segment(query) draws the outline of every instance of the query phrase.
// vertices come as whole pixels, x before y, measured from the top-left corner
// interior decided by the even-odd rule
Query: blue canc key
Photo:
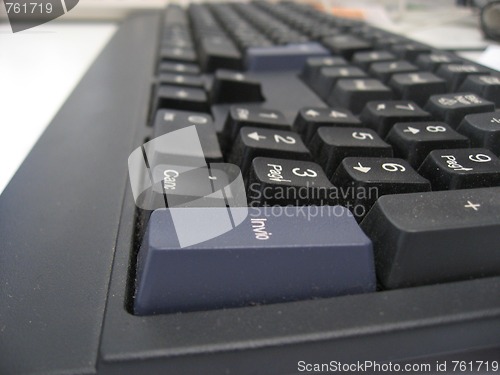
[[[271,71],[298,70],[302,69],[307,59],[311,57],[323,57],[330,56],[330,52],[318,43],[312,42],[307,43],[291,44],[287,45],[268,47],[259,47],[249,48],[246,53],[246,66],[247,70],[256,72],[259,71]]]
[[[281,302],[375,291],[376,284],[372,244],[346,208],[339,206],[326,206],[247,208],[184,208],[160,209],[153,212],[139,253],[134,310],[139,315],[236,307],[256,304]],[[181,232],[193,234],[189,246],[181,247],[178,236]],[[212,231],[213,238],[196,244],[198,238],[209,238]]]

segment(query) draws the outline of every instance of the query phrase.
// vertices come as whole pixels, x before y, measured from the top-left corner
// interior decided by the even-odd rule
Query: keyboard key
[[[215,72],[211,95],[212,103],[226,103],[249,102],[260,102],[265,101],[261,91],[261,85],[259,81],[253,78],[246,73],[219,69]]]
[[[205,91],[201,89],[168,85],[159,85],[156,92],[157,102],[157,108],[164,108],[203,112],[208,111],[208,99]]]
[[[337,204],[338,196],[338,192],[328,179],[319,165],[313,162],[272,158],[256,157],[252,162],[248,188],[249,194],[249,206],[253,206],[265,204],[272,206],[276,205],[283,206],[290,205],[294,206],[313,205],[333,205]]]
[[[242,127],[236,139],[229,158],[229,162],[240,166],[242,173],[246,176],[253,159],[258,156],[298,160],[310,160],[310,154],[308,150],[297,133],[288,131],[250,127]]]
[[[366,78],[367,74],[363,71],[356,67],[347,66],[343,67],[325,67],[321,68],[319,73],[317,77],[315,85],[310,86],[322,99],[327,99],[333,87],[339,79],[344,79],[351,78],[349,79],[360,78]]]
[[[454,55],[446,53],[440,52],[439,53],[421,54],[416,58],[415,64],[422,69],[434,72],[443,64],[447,64],[451,63],[458,64],[464,61]]]
[[[333,184],[341,189],[342,205],[350,209],[358,220],[362,219],[366,214],[370,208],[380,196],[388,194],[398,194],[425,191],[429,191],[431,187],[429,181],[418,174],[405,160],[396,158],[347,157],[341,163],[335,172],[331,180]]]
[[[175,62],[171,61],[161,61],[158,69],[160,73],[173,73],[195,75],[199,75],[201,72],[198,66],[194,64],[180,63]]]
[[[500,156],[500,111],[494,112],[468,115],[464,117],[457,130],[459,133],[463,134],[469,138],[473,147],[483,147],[488,149],[498,156]]]
[[[396,74],[417,72],[418,68],[412,64],[406,61],[402,60],[397,61],[381,62],[374,63],[370,65],[369,73],[376,78],[380,79],[384,83],[388,83],[393,74]]]
[[[178,74],[168,73],[160,73],[158,80],[159,84],[164,85],[171,85],[187,87],[204,88],[204,82],[201,76],[195,75]]]
[[[379,100],[391,100],[393,97],[393,91],[379,81],[374,79],[339,79],[327,99],[328,104],[333,107],[342,107],[350,109],[355,114],[360,113],[368,101]]]
[[[361,122],[349,110],[342,108],[302,108],[298,114],[293,125],[293,130],[299,133],[307,145],[320,126],[350,127],[357,126],[361,126]]]
[[[319,72],[322,67],[347,66],[348,62],[344,58],[340,57],[333,57],[330,56],[326,57],[315,57],[307,59],[302,72],[302,78],[306,83],[310,85],[314,85],[317,76]]]
[[[465,148],[469,147],[470,142],[467,138],[459,134],[446,124],[442,122],[409,122],[405,123],[398,123],[394,125],[388,134],[386,140],[393,146],[395,156],[406,159],[412,167],[418,168],[430,152],[437,149],[448,149]]]
[[[500,186],[500,160],[489,150],[482,148],[475,148],[471,149],[434,150],[426,158],[419,169],[419,173],[431,181],[433,190],[460,189]]]
[[[374,101],[367,103],[361,114],[360,119],[364,125],[375,130],[383,137],[385,137],[395,123],[401,122],[420,121],[430,120],[430,114],[423,110],[412,101]]]
[[[382,62],[386,62],[395,61],[397,58],[391,53],[387,51],[370,51],[368,52],[358,52],[353,55],[352,62],[364,70],[368,70],[372,63]]]
[[[212,193],[210,189],[218,183],[225,184],[229,177],[230,168],[221,169],[220,173],[214,171],[222,164],[212,163],[208,169],[204,146],[209,145],[209,140],[200,141],[200,135],[196,131],[195,126],[179,126],[172,132],[168,131],[162,134],[160,128],[157,132],[157,136],[132,152],[128,160],[131,183],[135,200],[137,206],[145,210],[151,210],[162,207],[169,206],[190,205],[195,207],[218,204],[223,207],[227,204],[221,201],[221,197],[215,196],[207,197]],[[180,118],[185,114],[178,112],[174,114]],[[171,113],[165,112],[165,116],[170,117]]]
[[[436,74],[441,77],[445,79],[448,83],[448,87],[449,91],[457,91],[462,83],[468,76],[473,75],[484,75],[489,73],[488,70],[477,65],[469,64],[443,64],[436,70]]]
[[[151,210],[168,207],[224,207],[226,203],[222,195],[212,194],[224,187],[229,181],[227,175],[213,165],[195,168],[189,166],[157,163],[156,165],[150,164],[153,182],[150,188],[142,191],[136,199],[136,204],[145,209]]]
[[[491,112],[495,109],[494,104],[472,93],[458,93],[442,95],[434,95],[430,97],[424,109],[432,114],[435,118],[443,121],[456,129],[464,117],[468,114],[487,112]]]
[[[351,35],[335,35],[337,36],[328,37],[323,39],[322,43],[336,55],[339,55],[347,59],[350,59],[354,53],[362,51],[371,50],[372,46],[369,42]]]
[[[317,207],[286,207],[280,215],[270,208],[233,208],[228,215],[227,208],[180,208],[157,210],[151,216],[148,229],[138,255],[137,288],[134,304],[134,312],[140,315],[235,307],[264,303],[271,303],[368,292],[375,292],[375,276],[371,243],[345,208],[338,206]]]
[[[420,106],[424,106],[431,95],[447,93],[447,87],[445,81],[431,73],[421,72],[412,73],[394,74],[389,81],[388,84],[399,98],[406,100],[412,100]]]
[[[382,35],[377,37],[373,40],[374,45],[374,49],[379,50],[389,50],[395,45],[404,43],[408,43],[409,41],[408,39],[401,36],[392,35],[388,33],[386,35]]]
[[[255,47],[249,48],[246,52],[246,68],[250,71],[258,72],[259,71],[275,71],[298,70],[303,69],[304,65],[308,58],[313,57],[326,57],[330,55],[326,49],[318,43],[312,42],[302,43],[268,47]]]
[[[328,177],[331,178],[337,168],[344,158],[349,157],[393,157],[392,147],[381,139],[375,131],[365,128],[356,128],[320,127],[311,142],[311,149],[316,160],[320,163]]]
[[[234,140],[242,127],[247,126],[258,127],[272,129],[291,130],[291,126],[281,112],[274,110],[251,106],[231,106],[224,126],[223,133],[226,139]]]
[[[208,162],[222,162],[223,158],[212,119],[211,116],[194,112],[190,112],[170,110],[158,110],[154,123],[154,136],[155,138],[173,131],[190,126],[195,126],[205,159]]]
[[[160,51],[159,55],[162,60],[174,61],[190,63],[194,63],[197,61],[197,57],[195,51],[189,48],[169,47],[162,47]]]
[[[390,289],[463,280],[474,278],[500,275],[500,253],[498,249],[498,234],[500,230],[500,187],[479,189],[447,191],[385,196],[380,198],[361,224],[362,229],[373,239],[378,278],[384,287]]]
[[[431,49],[429,47],[422,44],[413,42],[408,42],[410,43],[396,44],[391,47],[391,51],[399,58],[414,61],[418,56],[418,55],[431,52]]]
[[[198,45],[200,58],[200,62],[206,72],[213,72],[218,69],[243,69],[243,57],[230,38],[219,35],[207,35],[198,39]]]
[[[477,94],[485,99],[490,101],[494,103],[497,108],[500,108],[500,78],[498,77],[487,75],[468,75],[460,87],[460,91],[465,92],[473,92]]]

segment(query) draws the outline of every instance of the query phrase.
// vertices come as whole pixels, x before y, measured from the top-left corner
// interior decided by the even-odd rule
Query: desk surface
[[[7,24],[0,24],[0,43],[2,50],[0,57],[0,99],[2,106],[0,113],[0,194],[65,100],[119,26],[113,22],[91,23],[76,22],[70,23],[52,22],[14,35]],[[384,19],[384,26],[402,33],[418,40],[440,48],[486,48],[488,43],[483,40],[474,17],[469,10],[453,8],[446,10],[441,8],[433,12],[414,11],[405,13],[403,18],[398,22],[391,22],[386,18],[378,17],[381,9],[375,7],[370,10],[373,20]],[[468,52],[465,56],[474,60],[481,61],[481,52]],[[498,49],[493,55],[493,60],[500,62]]]

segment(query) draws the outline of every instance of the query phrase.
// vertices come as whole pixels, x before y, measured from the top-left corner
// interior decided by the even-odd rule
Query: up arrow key
[[[358,166],[353,167],[353,169],[357,170],[363,173],[368,173],[371,169],[371,167],[363,167],[358,161]]]
[[[248,137],[256,141],[259,141],[260,139],[264,139],[267,137],[259,135],[257,132],[253,132],[248,134]]]
[[[402,131],[408,133],[416,134],[420,132],[420,130],[412,127],[410,126],[407,127],[407,128]]]

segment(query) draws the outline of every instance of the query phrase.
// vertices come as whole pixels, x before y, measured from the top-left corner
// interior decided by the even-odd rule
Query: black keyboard
[[[414,373],[449,371],[496,373],[500,367],[500,110],[500,73],[453,54],[356,21],[332,16],[300,3],[257,2],[194,4],[184,8],[170,4],[165,11],[134,14],[127,19],[68,100],[0,198],[0,301],[0,374],[48,373],[111,374],[284,374],[335,371],[382,371],[380,366],[413,366]]]

